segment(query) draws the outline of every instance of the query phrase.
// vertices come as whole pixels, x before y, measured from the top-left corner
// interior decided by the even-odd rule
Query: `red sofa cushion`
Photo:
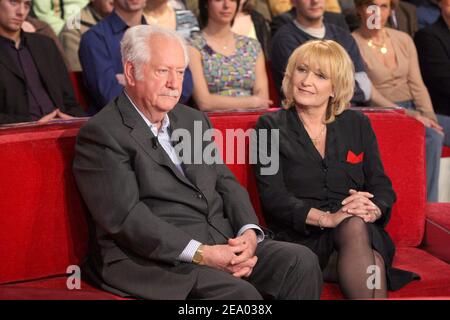
[[[427,206],[425,232],[423,242],[423,248],[442,260],[450,263],[450,213],[449,215],[450,207],[450,203],[429,203]]]
[[[71,124],[59,125],[44,125],[31,128],[25,127],[13,129],[0,130],[0,180],[2,185],[0,195],[0,209],[2,224],[0,235],[0,283],[38,278],[56,274],[64,274],[69,265],[81,263],[86,251],[88,233],[84,214],[86,209],[76,187],[72,172],[72,161],[74,154],[75,137],[83,120]]]

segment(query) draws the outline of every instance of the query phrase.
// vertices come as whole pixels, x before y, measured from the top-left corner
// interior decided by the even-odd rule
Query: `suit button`
[[[211,223],[211,220],[208,216],[207,219],[206,219],[208,223]]]
[[[199,199],[203,199],[203,195],[199,193],[195,195],[197,196],[196,197]]]

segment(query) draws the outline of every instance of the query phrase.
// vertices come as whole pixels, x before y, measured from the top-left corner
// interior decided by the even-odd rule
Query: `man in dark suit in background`
[[[96,115],[81,129],[77,140],[74,170],[76,181],[92,216],[95,227],[92,234],[90,254],[84,269],[94,281],[103,288],[118,294],[150,299],[259,299],[266,297],[277,299],[316,299],[320,296],[322,277],[316,256],[307,247],[265,239],[247,194],[224,164],[192,164],[196,154],[202,154],[208,144],[193,133],[199,125],[203,134],[211,125],[206,115],[199,111],[177,103],[181,93],[184,71],[188,63],[187,50],[181,38],[174,32],[152,26],[141,25],[128,29],[120,45],[124,63],[125,91]],[[201,150],[186,158],[178,154],[172,142],[174,134],[187,131],[190,136],[182,140],[182,145],[199,146]]]
[[[437,113],[450,116],[450,0],[441,0],[437,3],[441,9],[441,16],[434,24],[422,29],[416,33],[415,39],[422,75],[431,97],[434,109]]]
[[[34,121],[45,122],[56,118],[69,119],[73,116],[83,116],[84,113],[76,101],[72,86],[64,61],[53,40],[45,36],[33,33],[28,33],[21,31],[21,27],[30,10],[32,0],[0,0],[0,124]]]

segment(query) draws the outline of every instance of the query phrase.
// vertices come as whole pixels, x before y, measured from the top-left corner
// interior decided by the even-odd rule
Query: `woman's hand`
[[[338,226],[343,220],[352,216],[352,215],[349,214],[340,210],[333,214],[325,214],[320,220],[320,226],[324,228],[334,228]]]
[[[381,211],[370,199],[374,197],[371,193],[353,190],[354,189],[349,189],[350,196],[343,200],[342,203],[343,207],[339,210],[352,215],[361,217],[365,222],[371,223],[377,220],[381,215]]]
[[[435,129],[438,133],[443,134],[444,134],[444,131],[442,127],[435,121],[419,114],[415,114],[414,117],[415,119],[419,121],[426,127]]]

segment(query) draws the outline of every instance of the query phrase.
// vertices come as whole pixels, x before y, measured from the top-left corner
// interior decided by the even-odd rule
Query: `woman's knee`
[[[366,222],[361,218],[357,216],[352,217],[348,218],[341,222],[338,226],[336,230],[335,239],[338,244],[359,244],[363,243],[368,242],[368,232]]]
[[[385,263],[383,258],[380,253],[375,250],[373,250],[374,257],[375,261],[375,263],[381,270],[385,269]]]

